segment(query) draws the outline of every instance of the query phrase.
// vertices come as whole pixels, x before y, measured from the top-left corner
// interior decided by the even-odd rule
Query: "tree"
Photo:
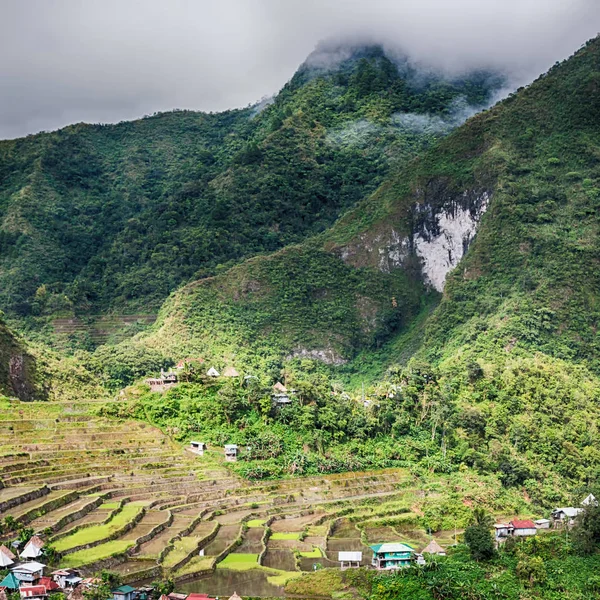
[[[162,595],[167,595],[174,591],[174,584],[173,579],[169,578],[156,581],[155,580],[152,584],[153,589],[151,595],[152,599],[157,600]]]
[[[589,555],[594,553],[600,546],[600,505],[589,504],[577,518],[573,530],[573,543],[577,552],[582,555]]]
[[[531,587],[535,585],[543,583],[546,579],[547,575],[545,565],[542,557],[538,556],[528,557],[530,556],[525,556],[517,563],[516,570],[517,576],[524,581]]]
[[[492,517],[485,512],[482,508],[476,508],[473,512],[472,521],[465,531],[464,538],[473,559],[478,560],[488,560],[494,556],[495,552],[494,543],[490,529],[493,523]]]

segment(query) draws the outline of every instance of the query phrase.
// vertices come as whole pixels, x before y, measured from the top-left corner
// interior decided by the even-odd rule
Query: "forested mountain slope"
[[[391,175],[377,191],[320,236],[267,257],[256,257],[221,275],[186,286],[165,303],[155,331],[135,342],[174,357],[193,352],[219,365],[234,364],[249,371],[275,373],[286,366],[285,358],[295,355],[340,362],[362,350],[358,360],[343,369],[360,372],[364,359],[378,360],[377,346],[388,341],[387,358],[399,365],[380,363],[381,384],[366,391],[374,402],[363,417],[338,416],[343,436],[362,437],[351,428],[364,421],[409,446],[427,441],[438,448],[422,460],[432,469],[453,469],[460,464],[499,474],[506,486],[524,485],[530,494],[549,502],[560,497],[558,476],[580,484],[598,481],[600,462],[597,440],[600,417],[600,387],[598,358],[600,146],[600,39],[594,39],[568,60],[486,112],[478,114],[421,157]],[[419,310],[425,311],[408,357],[403,344]],[[317,411],[335,410],[326,400],[316,401]],[[443,288],[440,304],[428,315],[427,310]]]
[[[176,111],[116,125],[74,125],[61,130],[0,143],[0,307],[12,317],[82,315],[110,310],[149,312],[155,310],[171,291],[188,281],[220,272],[245,257],[275,250],[326,229],[343,212],[377,187],[393,164],[402,164],[453,127],[468,112],[487,104],[503,80],[482,72],[451,80],[441,75],[423,75],[407,62],[392,63],[378,47],[356,49],[329,71],[305,63],[270,105],[212,114]]]
[[[339,220],[332,229],[302,245],[287,248],[272,256],[255,258],[218,277],[190,284],[166,303],[161,316],[164,345],[179,352],[191,346],[198,352],[219,353],[233,352],[238,343],[275,355],[318,352],[334,361],[351,357],[359,347],[376,346],[404,327],[443,287],[446,274],[458,263],[467,247],[472,246],[459,268],[452,272],[443,303],[430,322],[426,353],[435,359],[450,342],[457,344],[458,327],[472,319],[472,327],[495,315],[508,345],[517,343],[567,359],[585,359],[596,367],[598,302],[597,182],[598,172],[598,40],[594,40],[583,51],[492,109],[474,117],[422,157],[395,171],[372,195]],[[152,337],[153,343],[161,338],[160,332]]]

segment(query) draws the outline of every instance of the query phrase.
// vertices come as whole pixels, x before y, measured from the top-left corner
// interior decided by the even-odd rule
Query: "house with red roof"
[[[524,537],[536,535],[537,531],[537,528],[535,524],[532,520],[520,520],[516,519],[509,522],[512,529],[512,535],[522,537]]]
[[[21,586],[19,589],[21,599],[28,598],[37,598],[44,599],[48,596],[45,586],[41,585],[36,585],[32,586]]]

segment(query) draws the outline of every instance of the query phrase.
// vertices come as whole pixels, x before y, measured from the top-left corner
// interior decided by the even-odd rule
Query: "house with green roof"
[[[112,591],[113,596],[113,600],[133,600],[133,596],[136,590],[136,589],[128,585],[123,585]]]
[[[20,580],[11,572],[9,572],[0,583],[0,588],[6,588],[12,590],[19,590]]]
[[[385,570],[396,569],[409,566],[414,559],[415,550],[409,545],[397,542],[391,543],[383,543],[370,546],[373,552],[372,565],[379,570]]]

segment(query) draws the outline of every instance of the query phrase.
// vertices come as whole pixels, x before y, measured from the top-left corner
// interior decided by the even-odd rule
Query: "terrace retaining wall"
[[[110,535],[100,540],[77,546],[66,550],[59,554],[62,557],[83,550],[89,549],[94,547],[116,539],[128,532],[141,520],[146,513],[146,507],[142,507],[139,513],[132,518],[132,520],[125,524],[121,529],[117,530]]]
[[[48,494],[50,492],[50,488],[46,485],[41,486],[43,487],[38,488],[27,493],[22,495],[11,498],[5,501],[0,503],[0,512],[4,512],[19,505],[36,499]]]

